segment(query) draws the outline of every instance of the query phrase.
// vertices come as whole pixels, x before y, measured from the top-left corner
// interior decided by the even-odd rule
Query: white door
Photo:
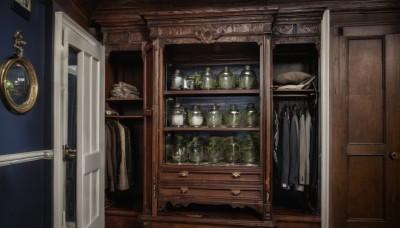
[[[53,110],[54,132],[54,215],[54,227],[102,228],[104,224],[104,124],[104,47],[94,38],[64,14],[57,12],[55,16],[54,55],[54,80],[53,84],[54,94]]]

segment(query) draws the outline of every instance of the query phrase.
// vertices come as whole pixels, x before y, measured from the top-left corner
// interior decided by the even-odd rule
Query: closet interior
[[[315,44],[278,44],[273,49],[273,108],[271,133],[272,141],[273,183],[273,207],[274,213],[277,217],[290,215],[303,216],[310,220],[318,220],[320,212],[320,171],[319,138],[319,102],[318,98],[319,92],[318,86],[319,72],[319,53]]]
[[[145,131],[144,103],[145,87],[143,61],[141,51],[116,51],[110,53],[106,67],[105,99],[106,115],[105,133],[106,151],[106,167],[105,171],[106,181],[106,196],[105,200],[106,222],[112,221],[113,216],[125,217],[129,220],[136,220],[138,213],[142,211],[143,193],[143,179],[145,140],[143,136]],[[119,219],[116,223],[127,222],[127,221]]]

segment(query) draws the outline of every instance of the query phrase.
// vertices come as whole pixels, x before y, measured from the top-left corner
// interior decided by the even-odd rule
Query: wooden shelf
[[[118,116],[112,115],[114,116],[105,116],[105,118],[112,119],[136,119],[143,118],[143,115],[134,115],[122,116]]]
[[[186,126],[182,127],[166,127],[165,126],[164,131],[168,132],[173,131],[247,131],[256,132],[260,130],[259,127],[249,128],[251,127],[241,127],[237,128],[225,127],[211,128],[213,127],[195,127]]]
[[[131,102],[136,101],[143,101],[143,98],[106,98],[105,101],[117,102],[120,101],[133,101]]]
[[[234,89],[230,90],[172,90],[164,91],[164,95],[179,95],[184,96],[203,95],[213,96],[222,95],[257,95],[260,93],[260,89],[245,90],[237,89]]]

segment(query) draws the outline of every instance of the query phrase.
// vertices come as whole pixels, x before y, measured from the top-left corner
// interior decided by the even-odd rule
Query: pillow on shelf
[[[273,80],[274,82],[274,84],[278,84],[282,85],[287,84],[297,85],[306,80],[312,77],[313,76],[309,74],[304,72],[287,72],[285,73],[284,73],[274,76]]]

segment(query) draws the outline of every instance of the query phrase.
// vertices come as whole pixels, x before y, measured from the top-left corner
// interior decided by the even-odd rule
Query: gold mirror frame
[[[32,109],[36,101],[38,93],[38,84],[37,80],[36,73],[33,66],[29,60],[23,57],[23,51],[22,46],[26,44],[26,43],[23,39],[21,32],[17,32],[14,36],[14,46],[17,50],[17,54],[9,58],[1,65],[0,70],[0,92],[4,102],[9,109],[13,112],[18,114],[22,114],[27,112]],[[24,95],[22,101],[16,102],[15,98],[20,91],[14,92],[14,94],[11,94],[10,90],[14,90],[20,80],[25,83],[27,83],[22,86],[28,85],[29,87],[22,90],[22,92],[27,92],[26,99]],[[16,75],[15,75],[17,70],[24,70],[16,73],[24,75],[24,78],[17,78],[17,82],[10,82],[9,79],[13,76],[15,80]]]

